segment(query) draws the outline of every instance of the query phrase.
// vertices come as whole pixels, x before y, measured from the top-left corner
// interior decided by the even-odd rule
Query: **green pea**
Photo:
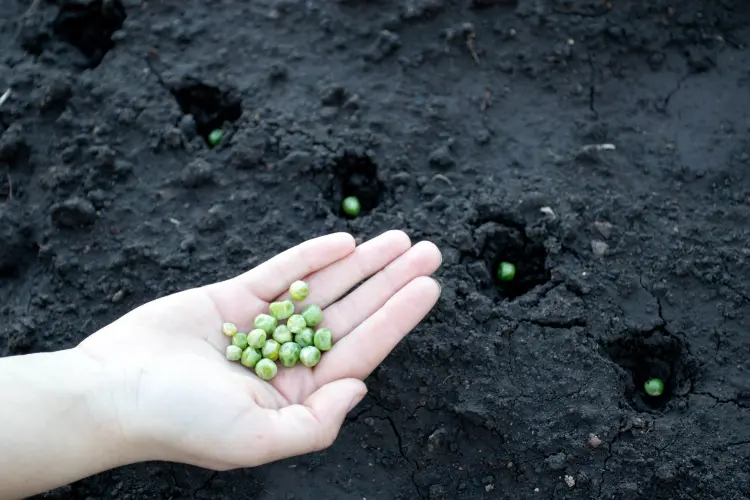
[[[267,335],[271,335],[276,327],[278,323],[277,319],[272,316],[265,314],[259,314],[255,319],[254,323],[254,327],[265,331]]]
[[[267,339],[267,335],[265,331],[261,329],[254,329],[249,332],[247,338],[248,346],[257,349],[261,349],[265,343]]]
[[[222,327],[222,331],[226,336],[231,337],[237,333],[238,329],[236,325],[232,323],[226,322],[225,322]]]
[[[255,366],[255,371],[259,378],[263,380],[268,381],[275,377],[277,373],[278,369],[277,365],[274,361],[270,359],[264,358],[257,362]]]
[[[664,389],[664,385],[661,379],[655,378],[651,378],[645,382],[644,387],[645,392],[650,396],[655,397],[662,396]]]
[[[317,347],[313,346],[308,346],[301,349],[299,357],[301,363],[305,366],[311,368],[318,364],[321,358],[321,352]]]
[[[516,272],[516,268],[514,264],[507,262],[501,262],[498,268],[497,274],[499,279],[502,281],[509,281],[513,280]]]
[[[360,214],[361,206],[360,202],[357,197],[353,196],[345,197],[342,203],[342,209],[346,214],[350,216],[355,217]]]
[[[279,302],[272,302],[269,307],[270,315],[279,320],[288,319],[294,312],[294,303],[290,300],[286,300]]]
[[[280,344],[284,344],[293,341],[293,335],[289,329],[286,325],[280,325],[275,328],[272,338]]]
[[[236,361],[240,359],[243,351],[241,348],[235,345],[229,345],[226,349],[226,359],[230,361]]]
[[[232,344],[238,347],[243,350],[248,347],[247,334],[243,333],[236,333],[232,338]]]
[[[303,316],[299,314],[294,314],[288,319],[286,324],[290,331],[295,334],[299,333],[303,330],[308,326]]]
[[[249,368],[254,368],[258,362],[262,359],[262,354],[258,350],[251,347],[247,347],[242,353],[240,360],[241,364]]]
[[[307,327],[300,332],[295,335],[294,341],[302,347],[310,346],[314,344],[314,333],[312,328]]]
[[[291,299],[295,301],[302,301],[306,299],[309,295],[309,287],[306,282],[299,280],[294,282],[290,285],[289,292]]]
[[[313,327],[319,324],[323,319],[323,315],[322,311],[320,307],[316,305],[310,305],[300,314],[304,319],[307,326]]]
[[[282,345],[279,354],[279,359],[284,366],[290,368],[295,366],[299,359],[300,353],[302,348],[296,343],[293,342],[289,342]]]
[[[314,335],[314,345],[321,351],[327,351],[332,348],[333,340],[332,331],[327,328],[321,328],[316,331]]]
[[[263,347],[261,352],[263,357],[274,361],[278,359],[278,357],[281,345],[273,339],[268,339],[265,343]]]
[[[221,140],[223,136],[223,132],[219,129],[214,129],[208,136],[208,141],[211,146],[216,146]]]

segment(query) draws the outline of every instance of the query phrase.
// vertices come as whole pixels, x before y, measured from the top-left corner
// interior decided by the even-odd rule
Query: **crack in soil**
[[[656,105],[657,111],[662,113],[666,113],[670,101],[675,94],[681,89],[682,85],[691,75],[689,72],[678,79],[675,86],[667,95],[660,104]]]
[[[700,395],[709,397],[716,401],[716,404],[712,408],[719,404],[730,404],[728,403],[734,404],[739,407],[743,409],[750,409],[750,405],[744,404],[735,398],[723,399],[708,392],[703,392],[691,391],[690,394]]]
[[[414,472],[413,470],[410,477],[413,485],[418,495],[421,499],[425,498],[421,492],[421,491],[415,477],[420,468],[418,462],[412,460],[406,455],[401,435],[395,423],[390,415],[386,415],[385,417],[388,421],[397,439],[400,454],[406,461],[414,466]]]
[[[601,497],[603,486],[604,488],[605,478],[608,470],[607,465],[612,456],[612,448],[614,444],[621,436],[627,428],[627,423],[621,423],[618,429],[617,433],[608,443],[608,455],[605,459],[602,466],[602,473],[598,492],[596,497]]]
[[[591,73],[589,85],[589,106],[590,110],[594,113],[595,117],[598,117],[598,113],[596,109],[595,94],[596,70],[592,53],[588,50],[588,62],[590,69]]]
[[[218,472],[213,472],[206,480],[203,484],[194,490],[191,494],[194,497],[202,490],[208,487],[211,482],[215,479],[218,474]]]
[[[522,322],[526,322],[537,326],[549,328],[562,329],[569,329],[575,327],[587,327],[585,319],[575,318],[574,319],[564,320],[557,320],[551,319],[547,320],[543,319],[530,319],[522,320]]]

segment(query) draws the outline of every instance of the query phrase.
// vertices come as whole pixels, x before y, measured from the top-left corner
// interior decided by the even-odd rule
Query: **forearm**
[[[0,359],[0,500],[23,498],[55,488],[108,469],[134,462],[135,458],[123,441],[117,427],[116,411],[107,405],[114,400],[113,389],[101,372],[96,362],[74,349],[51,353],[42,353]]]

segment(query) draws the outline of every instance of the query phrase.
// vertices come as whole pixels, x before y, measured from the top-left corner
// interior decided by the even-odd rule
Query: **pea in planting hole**
[[[632,408],[640,412],[662,412],[674,397],[684,396],[692,390],[697,372],[697,364],[692,361],[684,341],[660,328],[646,333],[641,332],[629,334],[621,338],[602,343],[603,351],[621,368],[625,381],[625,398]],[[662,394],[658,396],[648,395],[644,387],[645,383],[652,378],[660,379],[664,386]]]
[[[498,294],[501,299],[513,299],[527,293],[537,287],[546,283],[550,280],[550,273],[546,266],[546,251],[542,242],[528,236],[524,228],[519,224],[504,222],[491,221],[483,224],[477,228],[476,235],[480,242],[484,262],[488,269],[492,280],[491,294]],[[501,279],[499,271],[503,263],[507,263],[514,272],[505,275],[505,279]]]
[[[72,0],[62,0],[60,4],[59,12],[53,23],[53,30],[58,37],[77,48],[88,60],[88,66],[92,68],[97,66],[101,63],[105,56],[115,45],[112,36],[117,30],[121,29],[127,16],[123,3],[119,0],[94,0],[87,2]]]
[[[221,130],[226,122],[234,122],[240,119],[242,112],[242,101],[238,93],[230,89],[223,89],[188,78],[170,86],[170,90],[185,115],[192,115],[196,125],[197,132],[209,146],[213,146],[212,141],[208,138],[214,130]]]
[[[345,212],[342,203],[346,198],[356,197],[359,202],[360,210],[356,216],[361,216],[369,213],[377,207],[382,199],[382,195],[385,189],[383,184],[378,177],[377,166],[368,155],[351,152],[347,152],[334,160],[333,169],[334,177],[331,198],[335,204],[334,209],[339,216],[349,218],[354,216]]]

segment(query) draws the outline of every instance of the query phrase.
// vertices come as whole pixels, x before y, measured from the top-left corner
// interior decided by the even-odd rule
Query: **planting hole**
[[[211,144],[209,137],[214,130],[221,129],[224,123],[237,121],[242,116],[242,101],[238,94],[231,90],[224,90],[190,79],[186,79],[174,85],[170,89],[183,113],[192,115],[195,121],[197,131],[210,146]]]
[[[368,213],[375,209],[381,200],[381,195],[384,188],[377,175],[377,167],[368,156],[347,152],[335,160],[333,168],[335,177],[330,196],[335,206],[336,213],[343,217],[349,217],[342,208],[342,201],[348,197],[356,197],[360,204],[360,216]]]
[[[688,359],[687,350],[680,339],[658,329],[650,332],[632,334],[604,344],[603,348],[607,355],[627,373],[625,396],[631,407],[640,412],[650,412],[662,410],[673,397],[687,394],[692,389],[694,373],[693,364]],[[645,392],[644,385],[650,378],[658,378],[664,383],[664,392],[659,396],[650,396]]]
[[[120,0],[94,0],[87,2],[83,2],[72,0],[66,0],[61,2],[59,13],[53,24],[53,29],[57,36],[74,46],[89,59],[89,67],[95,67],[99,65],[108,51],[114,48],[113,33],[121,28],[126,18],[126,11]]]
[[[482,247],[482,255],[491,275],[493,287],[503,299],[511,299],[524,294],[538,286],[547,282],[550,278],[550,274],[546,267],[546,252],[542,243],[529,238],[523,228],[496,222],[488,222],[477,228],[477,237],[484,240]],[[498,275],[498,271],[503,262],[510,264],[515,267],[515,273],[510,280],[502,280]]]

